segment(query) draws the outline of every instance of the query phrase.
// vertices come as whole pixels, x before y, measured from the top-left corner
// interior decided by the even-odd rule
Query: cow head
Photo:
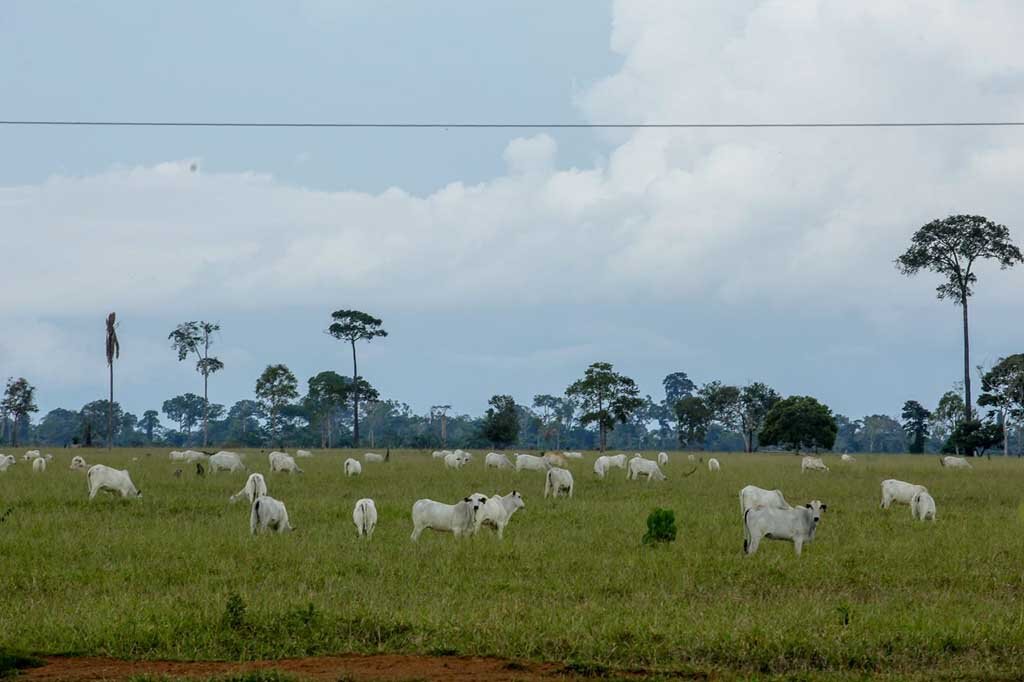
[[[525,507],[525,504],[519,492],[514,489],[507,497],[513,501],[513,505],[515,509],[521,509]]]
[[[820,521],[821,515],[827,509],[827,505],[818,500],[814,500],[804,506],[811,511],[812,517],[815,524]]]

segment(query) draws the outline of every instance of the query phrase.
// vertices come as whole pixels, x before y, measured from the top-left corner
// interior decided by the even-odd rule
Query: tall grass
[[[246,480],[243,474],[174,477],[165,450],[85,451],[87,461],[127,468],[145,497],[138,501],[102,496],[89,503],[84,473],[67,470],[70,452],[61,452],[42,475],[21,462],[0,476],[0,506],[14,510],[0,528],[0,646],[39,653],[82,653],[131,658],[255,659],[351,652],[456,653],[567,661],[581,667],[794,674],[934,671],[936,675],[986,675],[1018,671],[1024,650],[1023,464],[1016,460],[980,461],[971,473],[942,470],[934,457],[864,456],[851,466],[826,456],[832,472],[801,474],[796,456],[719,455],[723,471],[683,477],[685,457],[674,455],[664,483],[631,483],[616,469],[605,482],[593,479],[592,458],[570,464],[576,479],[575,499],[543,500],[543,475],[484,470],[481,456],[463,471],[446,471],[425,452],[393,452],[390,464],[365,465],[362,477],[343,477],[344,452],[323,453],[302,462],[305,475],[269,475],[264,455],[250,451],[246,463],[266,475],[271,495],[286,502],[296,533],[252,538],[248,531],[248,506],[227,500]],[[820,498],[829,505],[816,539],[798,560],[788,543],[765,541],[754,557],[743,557],[738,490],[747,483],[782,489],[791,504]],[[502,543],[491,533],[462,541],[430,532],[410,543],[410,506],[420,496],[450,502],[476,491],[505,494],[520,489],[527,507],[515,515]],[[891,477],[928,485],[938,504],[938,523],[914,522],[905,506],[879,511],[879,482]],[[674,511],[679,538],[665,547],[643,545],[647,514],[659,507]],[[375,498],[380,520],[372,542],[357,541],[351,509],[360,497]]]

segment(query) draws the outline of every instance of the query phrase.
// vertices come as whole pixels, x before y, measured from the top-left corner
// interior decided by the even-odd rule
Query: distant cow
[[[191,450],[187,450],[182,453],[182,458],[186,463],[203,462],[209,460],[209,455],[202,452]]]
[[[240,457],[236,453],[225,451],[220,451],[209,458],[208,465],[211,474],[221,470],[232,472],[237,471],[244,471],[245,467],[242,462]]]
[[[505,496],[495,495],[489,498],[479,493],[475,493],[468,498],[481,502],[482,506],[477,512],[476,521],[476,532],[478,532],[481,526],[487,526],[496,530],[498,539],[502,539],[504,529],[509,523],[512,516],[517,510],[526,507],[518,491],[514,490]]]
[[[596,458],[593,469],[598,478],[604,478],[608,471],[612,468],[626,469],[627,463],[625,454],[618,454],[613,456],[603,455]]]
[[[16,464],[16,460],[14,456],[4,454],[0,454],[0,472],[6,471],[12,465]]]
[[[313,456],[312,452],[307,450],[300,449],[296,451],[296,458],[309,458]]]
[[[628,466],[627,478],[631,480],[639,480],[641,475],[646,476],[648,482],[655,480],[666,480],[666,476],[661,471],[657,463],[642,457],[634,457],[629,461]]]
[[[98,492],[103,491],[120,494],[124,498],[141,498],[142,494],[135,486],[127,470],[119,470],[100,464],[92,466],[87,472],[87,478],[89,490],[89,499],[93,500]]]
[[[423,530],[430,529],[439,532],[450,532],[456,537],[475,534],[476,528],[476,516],[478,512],[486,503],[486,499],[474,499],[467,497],[453,505],[446,504],[427,499],[420,499],[412,506],[412,519],[414,527],[410,540],[417,541]]]
[[[720,471],[720,465],[719,461],[715,458],[710,458],[707,463],[709,471],[713,472]]]
[[[464,454],[454,452],[450,452],[443,457],[444,464],[446,469],[461,469],[468,461]]]
[[[344,463],[344,469],[345,475],[350,477],[361,475],[362,471],[362,467],[360,462],[353,458],[347,458]]]
[[[362,537],[371,538],[376,525],[378,516],[374,501],[368,498],[364,498],[356,501],[353,512],[353,521],[356,527],[358,537]]]
[[[657,456],[657,461],[660,466],[667,466],[669,459],[667,452],[659,452]]]
[[[363,461],[367,463],[381,463],[385,461],[385,456],[377,453],[368,452],[363,455]]]
[[[267,486],[263,475],[259,473],[251,473],[247,479],[245,484],[241,490],[229,498],[232,503],[245,496],[249,501],[251,505],[256,498],[267,495]]]
[[[41,457],[40,450],[31,450],[26,452],[23,456],[23,461],[31,461],[37,458]]]
[[[485,457],[484,463],[486,468],[512,469],[513,465],[505,454],[494,452],[490,452]]]
[[[928,492],[926,487],[894,479],[888,479],[881,482],[881,499],[880,508],[887,509],[895,502],[908,505],[912,503],[914,495],[920,492]]]
[[[545,453],[542,457],[550,466],[557,467],[566,467],[566,462],[565,458],[560,455],[553,453]]]
[[[546,499],[550,491],[555,499],[565,492],[571,499],[573,495],[574,482],[571,472],[566,469],[558,467],[552,467],[547,471],[544,492],[544,496]]]
[[[784,498],[783,493],[779,490],[768,490],[752,485],[747,485],[741,490],[739,495],[742,515],[749,509],[760,506],[781,509],[787,509],[791,508]]]
[[[840,458],[842,462],[847,463],[856,463],[856,458],[849,454],[843,453]]]
[[[71,459],[70,467],[69,468],[73,470],[84,470],[88,468],[87,464],[83,457],[76,455]]]
[[[538,471],[544,471],[550,466],[544,458],[527,454],[521,454],[517,453],[515,456],[515,469],[517,472],[525,470]]]
[[[930,520],[934,522],[936,519],[936,507],[935,502],[931,495],[926,491],[917,491],[914,495],[911,501],[910,508],[912,518],[923,520]]]
[[[295,530],[290,524],[287,510],[284,503],[271,497],[264,495],[256,498],[252,504],[250,518],[250,531],[254,536],[259,532],[269,531],[281,533]]]
[[[32,468],[33,472],[38,473],[45,472],[46,468],[47,462],[43,457],[37,457],[32,462]]]
[[[697,458],[695,454],[691,453],[690,452],[687,456],[688,461],[692,463],[696,462]]]
[[[801,463],[801,472],[812,471],[829,471],[829,469],[820,457],[803,456]]]
[[[561,455],[567,459],[582,459],[583,457],[582,452],[572,451],[564,452]]]
[[[940,458],[940,465],[947,468],[954,469],[971,469],[974,467],[965,458],[956,456],[944,456]]]
[[[439,451],[433,451],[432,456],[435,459],[443,459],[446,455],[451,453],[451,451],[445,450],[441,450]]]
[[[816,528],[827,505],[815,500],[802,507],[779,509],[768,507],[756,507],[747,510],[744,515],[744,551],[748,556],[755,553],[762,538],[792,542],[797,556],[801,554],[803,544],[813,541]]]
[[[283,452],[277,451],[272,451],[268,456],[271,472],[304,473],[291,456]]]

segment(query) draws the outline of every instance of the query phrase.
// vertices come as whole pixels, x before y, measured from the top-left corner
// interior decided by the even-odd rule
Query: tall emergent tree
[[[791,396],[776,403],[767,413],[760,437],[762,445],[779,445],[799,452],[801,448],[829,449],[833,447],[837,433],[837,425],[830,409],[810,396]]]
[[[607,432],[614,429],[615,423],[626,423],[632,414],[643,405],[643,401],[639,396],[639,389],[632,379],[614,372],[611,363],[597,362],[588,367],[583,378],[570,385],[566,391],[566,396],[578,401],[583,413],[580,418],[580,423],[584,425],[597,423],[599,431],[599,449],[605,451],[607,443]]]
[[[665,402],[667,406],[674,407],[677,402],[683,398],[691,396],[696,389],[696,385],[689,378],[686,372],[678,371],[667,375],[663,380],[663,385],[666,397]]]
[[[687,396],[676,402],[674,407],[677,423],[680,445],[687,448],[693,448],[699,445],[703,447],[713,415],[711,410],[700,396]]]
[[[339,310],[332,313],[333,322],[327,330],[330,335],[336,339],[349,342],[352,350],[353,368],[353,391],[352,395],[354,420],[353,431],[353,446],[358,448],[360,439],[359,426],[359,400],[360,396],[358,378],[356,351],[355,343],[362,340],[370,341],[376,338],[384,338],[389,334],[382,327],[382,320],[360,311],[352,310]]]
[[[516,441],[519,431],[519,416],[515,400],[510,395],[494,395],[488,402],[490,406],[485,413],[482,426],[481,435],[498,449],[502,449]]]
[[[962,308],[964,363],[964,400],[966,420],[971,422],[973,410],[971,398],[970,357],[968,313],[968,298],[974,293],[972,288],[978,278],[973,270],[976,260],[995,260],[1002,270],[1024,261],[1021,250],[1013,244],[1007,227],[993,222],[983,216],[967,215],[954,215],[940,220],[935,220],[918,229],[912,237],[910,248],[895,260],[897,267],[902,274],[910,276],[926,269],[942,275],[946,280],[936,288],[938,299],[951,299]]]
[[[108,413],[107,438],[107,449],[111,450],[113,442],[113,407],[114,403],[113,396],[113,365],[114,359],[119,358],[119,343],[116,331],[116,314],[112,312],[106,317],[106,356],[109,372],[109,400],[108,405],[111,409]]]
[[[296,376],[283,364],[268,365],[256,382],[255,392],[270,420],[269,429],[272,438],[276,437],[279,447],[283,445],[279,420],[282,410],[298,396]]]
[[[782,398],[775,390],[761,382],[755,382],[741,389],[740,400],[740,423],[743,433],[745,447],[747,452],[753,452],[755,437],[762,428],[768,411]]]
[[[179,424],[180,430],[185,434],[187,443],[191,443],[191,430],[204,413],[208,406],[204,399],[194,393],[187,393],[165,401],[162,405],[163,412],[173,421]]]
[[[203,445],[208,446],[208,424],[209,414],[208,391],[208,379],[210,375],[224,368],[224,363],[217,358],[209,355],[210,347],[213,342],[211,335],[220,330],[220,324],[203,321],[189,321],[178,326],[168,337],[178,354],[179,361],[183,361],[191,354],[197,358],[197,370],[203,377],[204,382],[203,435]]]
[[[145,434],[147,444],[152,444],[155,430],[160,426],[158,411],[150,409],[145,411],[142,418],[139,422],[139,425],[143,430]]]
[[[1000,416],[1004,427],[1003,434],[1004,455],[1009,454],[1009,432],[1008,423],[1014,421],[1018,424],[1024,423],[1024,354],[1015,354],[999,360],[982,378],[981,386],[983,393],[979,396],[978,404],[990,408],[990,413]]]
[[[9,378],[7,382],[3,398],[0,402],[0,412],[11,416],[13,422],[11,430],[11,446],[17,446],[17,435],[20,427],[24,428],[27,424],[30,414],[39,410],[35,402],[35,388],[24,377],[16,380]]]
[[[323,371],[308,380],[308,389],[305,401],[308,409],[319,423],[321,434],[321,448],[333,448],[333,435],[332,426],[334,413],[345,404],[351,391],[351,386],[345,378],[333,371]]]
[[[928,436],[928,426],[932,413],[915,400],[907,400],[902,408],[903,428],[911,440],[908,449],[911,454],[923,454]]]

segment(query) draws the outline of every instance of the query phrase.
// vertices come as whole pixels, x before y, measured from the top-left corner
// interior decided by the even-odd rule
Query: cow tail
[[[260,498],[257,496],[254,500],[251,512],[251,521],[252,531],[255,535],[259,522],[259,514]]]
[[[746,554],[749,546],[750,539],[750,535],[748,523],[748,517],[751,510],[748,508],[744,513],[744,541],[743,548],[744,554]]]

